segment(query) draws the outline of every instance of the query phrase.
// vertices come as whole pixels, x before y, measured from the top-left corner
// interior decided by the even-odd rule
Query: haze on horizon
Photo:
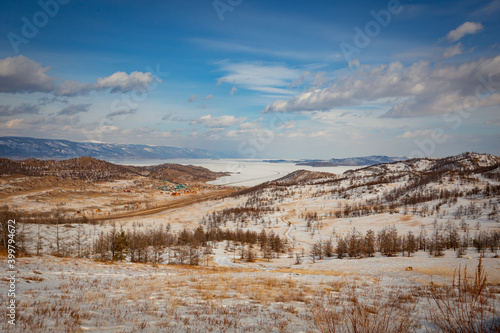
[[[244,158],[329,158],[373,155],[441,157],[472,151],[500,155],[500,0],[432,1],[353,1],[349,2],[292,0],[285,3],[259,0],[125,1],[96,1],[43,0],[1,2],[0,75],[0,136],[22,136],[67,140],[176,146],[235,152]]]

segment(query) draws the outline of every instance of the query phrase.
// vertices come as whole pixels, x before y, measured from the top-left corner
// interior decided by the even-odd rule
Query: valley
[[[318,171],[298,170],[276,179],[251,187],[210,185],[199,179],[186,180],[194,174],[189,167],[120,167],[87,160],[92,165],[99,166],[88,174],[108,179],[96,181],[85,180],[87,173],[72,175],[59,166],[41,174],[34,168],[28,168],[33,175],[7,174],[0,179],[2,188],[2,221],[13,217],[18,224],[16,244],[21,257],[17,259],[19,310],[26,329],[57,330],[55,323],[64,317],[63,331],[123,331],[170,332],[215,331],[323,332],[328,320],[356,314],[353,319],[385,322],[387,331],[429,331],[438,321],[432,309],[443,302],[458,303],[460,294],[449,293],[460,276],[473,286],[481,285],[483,306],[467,308],[469,315],[476,316],[481,309],[481,325],[499,325],[500,285],[500,264],[498,253],[500,245],[500,158],[492,155],[467,153],[442,159],[415,159],[352,169],[339,174]],[[344,319],[338,319],[338,330],[350,326]],[[121,175],[104,171],[124,168]],[[206,179],[219,175],[203,171]],[[486,280],[477,281],[477,274],[485,274]]]

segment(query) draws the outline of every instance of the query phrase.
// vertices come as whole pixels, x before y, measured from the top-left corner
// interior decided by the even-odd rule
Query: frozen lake
[[[346,171],[352,169],[362,168],[363,166],[316,167],[304,166],[299,166],[292,163],[283,162],[275,163],[265,162],[261,160],[235,159],[170,159],[166,160],[144,160],[142,161],[132,160],[110,161],[114,163],[124,165],[135,165],[139,166],[154,165],[165,163],[172,163],[184,165],[190,165],[201,166],[215,172],[230,172],[231,176],[222,177],[214,181],[209,184],[220,185],[253,186],[268,181],[280,178],[294,171],[301,169],[322,172],[328,172],[336,174],[341,174]]]

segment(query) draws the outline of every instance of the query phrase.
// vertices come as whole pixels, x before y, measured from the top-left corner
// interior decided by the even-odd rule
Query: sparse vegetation
[[[0,210],[1,223],[14,217],[18,221],[16,239],[17,250],[29,256],[19,259],[20,283],[23,294],[19,307],[19,331],[53,331],[57,325],[60,331],[110,330],[158,332],[211,331],[399,332],[428,331],[471,332],[492,332],[498,330],[499,278],[494,270],[500,239],[498,227],[498,190],[491,181],[496,168],[467,164],[468,155],[430,163],[423,171],[415,172],[419,161],[400,162],[401,170],[392,170],[391,165],[373,166],[339,176],[298,171],[281,179],[189,207],[183,206],[146,218],[128,218],[115,223],[92,219],[93,214],[83,216],[61,202],[41,212],[4,206]],[[139,176],[125,184],[137,184],[137,193],[126,192],[129,185],[116,188],[127,202],[119,201],[131,215],[154,202],[146,190],[150,184]],[[468,277],[466,269],[458,268],[454,274],[455,263],[464,263],[473,258],[481,258],[475,277]],[[0,244],[5,251],[5,227],[0,228]],[[486,281],[486,270],[493,276]]]

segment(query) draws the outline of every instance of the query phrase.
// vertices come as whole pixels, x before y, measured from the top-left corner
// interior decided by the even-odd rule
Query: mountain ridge
[[[106,160],[129,159],[161,159],[184,158],[224,158],[231,157],[231,154],[201,149],[187,148],[182,148],[167,146],[152,146],[136,144],[114,144],[90,142],[79,142],[66,140],[48,139],[43,139],[27,137],[4,136],[0,138],[0,157],[19,160],[31,158],[46,159],[68,159],[86,156]]]
[[[374,165],[384,163],[389,163],[407,160],[407,157],[394,157],[382,155],[372,155],[368,156],[359,157],[341,158],[332,158],[328,160],[313,160],[305,161],[295,164],[300,165],[316,167],[322,167],[345,166],[355,166]]]

